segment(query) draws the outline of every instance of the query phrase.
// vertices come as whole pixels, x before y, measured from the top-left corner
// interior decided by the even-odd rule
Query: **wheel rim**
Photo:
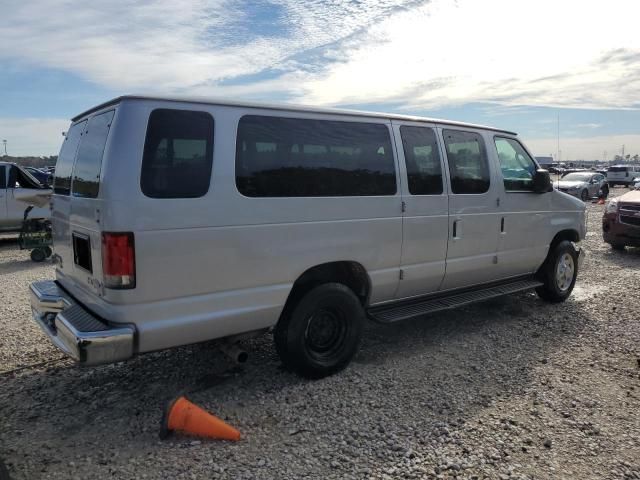
[[[559,290],[563,292],[567,291],[570,287],[573,281],[575,270],[575,265],[573,257],[568,253],[564,253],[560,257],[556,267],[556,284]]]
[[[305,341],[307,349],[310,355],[319,360],[328,359],[341,349],[346,335],[346,322],[343,313],[339,310],[326,307],[319,307],[309,318],[305,335]]]

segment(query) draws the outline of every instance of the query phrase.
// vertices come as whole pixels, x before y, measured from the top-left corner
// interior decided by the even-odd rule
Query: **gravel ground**
[[[470,479],[589,478],[640,479],[640,300],[640,248],[615,253],[601,240],[600,227],[603,206],[589,205],[590,232],[585,242],[586,260],[573,296],[561,305],[548,305],[532,294],[522,294],[395,325],[369,325],[360,352],[350,367],[334,377],[309,382],[282,370],[268,334],[246,343],[251,359],[242,369],[233,369],[211,343],[145,355],[124,363],[94,368],[78,368],[62,356],[31,321],[26,288],[31,281],[53,277],[53,266],[33,264],[11,238],[0,239],[0,320],[4,329],[0,347],[0,454],[14,479],[131,478],[272,478],[287,479],[310,478],[466,478]],[[192,400],[237,427],[244,435],[240,442],[201,441],[177,435],[161,442],[157,434],[163,407],[168,400],[185,391]]]

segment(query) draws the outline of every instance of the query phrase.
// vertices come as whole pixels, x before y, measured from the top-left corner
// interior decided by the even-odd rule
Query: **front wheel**
[[[538,273],[538,277],[544,284],[536,289],[537,294],[544,300],[554,303],[562,302],[569,297],[575,285],[578,272],[578,253],[572,243],[565,240],[557,244],[549,253],[544,263]]]
[[[307,378],[320,378],[340,371],[348,364],[357,351],[364,326],[364,311],[359,299],[352,290],[340,283],[327,283],[318,286],[307,292],[289,312],[285,311],[274,330],[274,339],[277,351],[285,367]]]
[[[585,188],[584,190],[582,190],[580,197],[582,201],[587,201],[589,196],[588,192]]]

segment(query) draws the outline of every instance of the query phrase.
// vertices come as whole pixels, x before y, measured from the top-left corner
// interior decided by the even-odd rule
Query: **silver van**
[[[286,367],[308,377],[322,377],[344,368],[356,352],[365,321],[394,322],[506,294],[533,289],[545,300],[558,303],[571,295],[582,255],[575,244],[585,237],[585,205],[580,201],[552,188],[550,180],[514,132],[462,123],[399,115],[199,99],[122,96],[75,116],[62,146],[55,172],[52,208],[56,279],[31,284],[33,316],[56,345],[82,364],[117,362],[141,353],[224,337],[231,344],[249,333],[273,329],[276,349]]]
[[[607,180],[610,186],[613,187],[617,185],[623,185],[632,188],[634,184],[634,179],[640,176],[640,165],[616,165],[610,167],[607,172]]]

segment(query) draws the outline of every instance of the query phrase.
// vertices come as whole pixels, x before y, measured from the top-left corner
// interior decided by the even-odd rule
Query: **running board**
[[[425,315],[440,311],[454,308],[510,294],[533,289],[542,285],[539,281],[529,279],[487,287],[441,296],[407,300],[370,308],[367,312],[370,318],[381,323],[391,323]]]

